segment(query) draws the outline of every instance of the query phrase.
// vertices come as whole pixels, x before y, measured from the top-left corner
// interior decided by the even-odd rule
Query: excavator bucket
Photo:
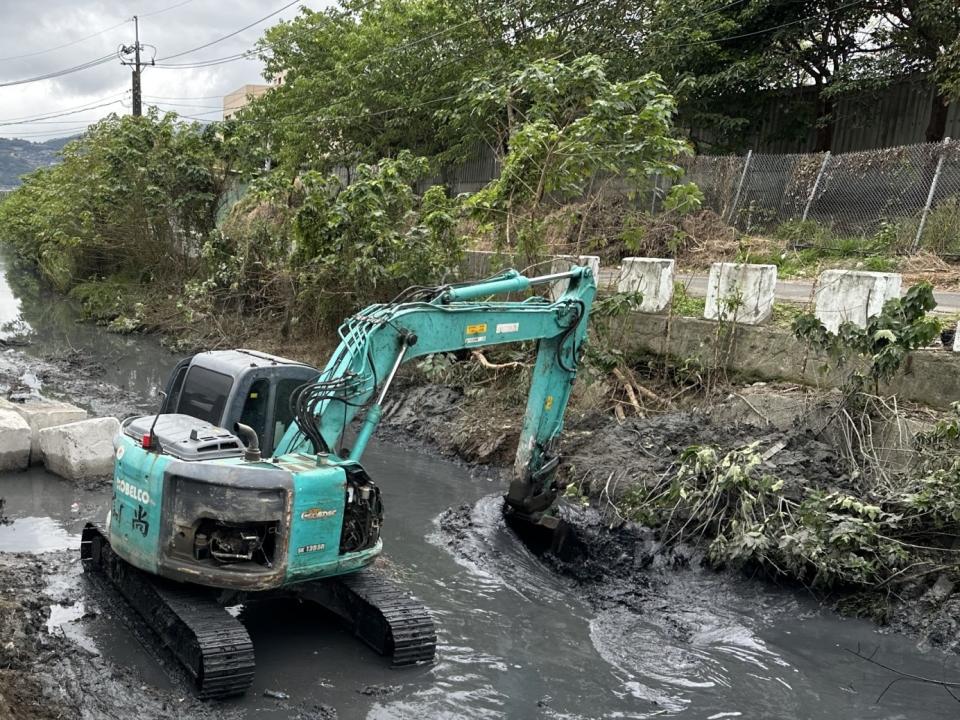
[[[555,516],[544,516],[534,522],[515,512],[505,503],[504,514],[506,524],[531,551],[538,555],[551,554],[565,561],[569,561],[578,556],[580,543],[572,526],[564,520]]]

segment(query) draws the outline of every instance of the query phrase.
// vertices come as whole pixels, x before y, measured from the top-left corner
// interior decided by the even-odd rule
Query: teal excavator
[[[82,533],[81,556],[85,570],[107,577],[185,668],[202,698],[219,698],[243,693],[254,679],[254,651],[244,626],[227,608],[250,601],[288,595],[313,602],[343,618],[359,637],[399,666],[433,661],[437,635],[429,611],[370,563],[383,551],[380,530],[385,517],[380,487],[364,470],[360,459],[382,415],[385,398],[400,366],[418,357],[523,341],[537,342],[537,356],[513,472],[503,507],[513,526],[556,531],[558,438],[583,347],[596,284],[589,267],[573,267],[570,271],[530,278],[512,269],[478,282],[409,288],[390,303],[372,305],[347,320],[339,329],[340,344],[322,371],[282,358],[246,350],[204,352],[182,361],[170,375],[159,414],[125,419],[116,438],[112,502],[105,527],[89,524]],[[561,294],[552,301],[534,294],[522,300],[495,301],[494,297],[548,284]],[[363,418],[348,448],[346,435],[360,412]]]

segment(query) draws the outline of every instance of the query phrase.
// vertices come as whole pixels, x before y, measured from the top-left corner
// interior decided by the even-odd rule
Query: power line
[[[222,99],[223,95],[207,96],[190,96],[176,97],[162,96],[144,95],[144,99],[159,100],[207,100],[214,99],[218,100]]]
[[[223,106],[217,105],[201,105],[173,102],[163,102],[149,101],[148,99],[147,104],[153,106],[158,107],[162,106],[181,107],[216,110],[221,111]]]
[[[33,57],[45,54],[76,45],[120,27],[132,20],[128,19],[114,25],[78,39],[70,42],[46,49],[13,56],[9,56],[0,58],[0,62]]]
[[[60,137],[67,137],[80,134],[77,132],[85,129],[90,125],[86,124],[79,125],[73,127],[63,128],[56,130],[51,130],[39,132],[34,132],[18,133],[14,136],[9,136],[17,139],[34,137],[39,138],[45,138],[54,139]]]
[[[77,114],[79,113],[111,106],[120,103],[120,98],[112,101],[77,110],[55,114],[50,114],[29,119],[10,121],[4,121],[0,122],[0,126],[4,126],[28,124],[49,120],[60,117]]]
[[[11,81],[0,82],[0,87],[7,87],[31,83],[55,78],[70,74],[101,65],[116,58],[115,52],[111,54],[90,60],[75,66],[55,71],[32,77]]]
[[[295,0],[269,14],[235,31],[197,47],[157,59],[163,61],[183,56],[214,45],[239,34],[255,26],[293,6],[304,1],[302,0]]]
[[[141,13],[138,17],[144,18],[153,16],[158,15],[183,6],[190,3],[195,0],[182,0],[182,1],[162,9],[145,13]]]
[[[78,105],[27,116],[20,116],[9,118],[0,118],[0,122],[29,121],[40,119],[53,113],[57,113],[83,110],[94,104],[121,97],[129,93],[129,89],[98,98]]]
[[[132,18],[128,18],[113,25],[72,41],[42,50],[12,56],[0,57],[0,62],[28,58],[50,53],[76,45],[109,32],[122,26],[132,21]],[[183,0],[180,2],[162,9],[142,14],[141,17],[148,17],[160,14],[183,6],[195,0]]]
[[[252,48],[246,51],[228,56],[206,60],[199,60],[194,62],[180,63],[155,63],[155,67],[166,69],[179,69],[202,68],[254,57],[255,49]]]

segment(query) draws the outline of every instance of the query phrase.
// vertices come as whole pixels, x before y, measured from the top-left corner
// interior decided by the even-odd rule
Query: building
[[[267,92],[272,86],[267,84],[246,84],[224,96],[223,101],[223,119],[226,120],[231,118],[254,99],[261,96]]]

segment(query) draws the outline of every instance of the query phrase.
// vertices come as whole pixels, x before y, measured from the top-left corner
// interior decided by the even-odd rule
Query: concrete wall
[[[826,356],[812,351],[806,344],[796,340],[789,331],[767,326],[736,326],[698,319],[636,314],[631,317],[630,331],[622,335],[625,350],[670,356],[678,360],[692,359],[707,367],[714,367],[723,360],[729,372],[761,380],[795,382],[814,386],[837,387],[842,379]],[[925,350],[912,353],[907,362],[903,373],[881,391],[886,394],[896,394],[904,400],[945,409],[954,401],[960,401],[960,355],[944,350]],[[830,368],[826,373],[820,371],[824,365]]]

